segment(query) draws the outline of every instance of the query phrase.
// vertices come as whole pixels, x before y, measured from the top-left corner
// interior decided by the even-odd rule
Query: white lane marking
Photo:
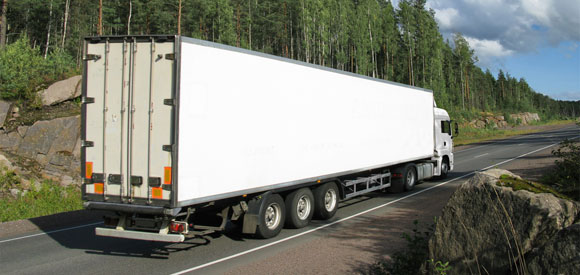
[[[19,237],[5,240],[0,241],[0,243],[3,243],[18,240],[32,237],[50,234],[59,232],[71,230],[81,228],[92,226],[96,225],[103,224],[103,222],[98,222],[96,223],[87,224],[73,227],[72,227],[55,230],[47,232],[40,233],[36,234]]]
[[[251,249],[210,262],[174,273],[171,275],[176,275],[183,274],[210,266],[219,263],[251,253],[286,241],[294,239],[299,237],[325,228],[351,219],[365,214],[389,205],[414,196],[449,183],[472,175],[478,171],[484,171],[489,169],[528,155],[554,146],[560,143],[555,143],[530,152],[529,152],[508,160],[506,160],[479,170],[474,171],[459,177],[433,186],[417,192],[378,206],[366,210],[330,223],[288,237]],[[579,138],[577,137],[573,139]]]
[[[525,138],[533,136],[544,135],[547,133],[545,132],[539,132],[535,133],[525,134],[522,135],[508,138],[499,140],[498,141],[479,146],[477,146],[469,148],[455,152],[453,153],[456,154],[461,153],[469,151],[476,149],[483,148],[495,144],[508,142],[512,140]],[[554,131],[566,130],[577,127],[575,126],[571,126],[569,127],[553,130]]]
[[[373,211],[389,205],[414,196],[432,189],[457,180],[467,177],[475,173],[474,171],[470,173],[462,176],[436,185],[406,196],[381,205],[377,206],[347,217],[341,219],[297,234],[289,237],[248,250],[226,257],[210,262],[181,271],[172,274],[175,275],[182,274],[200,269],[225,261],[269,247],[292,239],[311,233],[336,224],[346,221],[359,216]]]
[[[521,146],[525,144],[523,143],[519,143],[521,144],[517,144],[517,146]]]
[[[474,158],[478,158],[484,156],[489,155],[489,153],[485,153],[485,154],[478,155],[473,157]]]

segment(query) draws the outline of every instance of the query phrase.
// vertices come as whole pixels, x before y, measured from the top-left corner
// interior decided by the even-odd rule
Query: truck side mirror
[[[459,131],[458,124],[456,121],[454,124],[454,135],[457,136],[459,135]]]

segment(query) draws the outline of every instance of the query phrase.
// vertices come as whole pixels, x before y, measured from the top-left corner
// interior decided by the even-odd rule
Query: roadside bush
[[[39,50],[31,47],[27,36],[23,35],[15,42],[4,47],[0,52],[0,98],[14,100],[30,100],[34,99],[36,90],[43,84],[49,84],[75,73],[74,59],[63,51],[58,49],[49,54],[45,60]]]
[[[0,97],[4,99],[27,99],[31,97],[35,87],[41,83],[41,76],[43,64],[43,59],[38,51],[30,47],[27,36],[23,36],[0,51]]]
[[[560,159],[555,161],[556,167],[544,180],[547,184],[551,184],[555,185],[559,192],[580,202],[580,143],[569,140],[566,140],[561,143],[559,148],[552,151],[552,155]]]

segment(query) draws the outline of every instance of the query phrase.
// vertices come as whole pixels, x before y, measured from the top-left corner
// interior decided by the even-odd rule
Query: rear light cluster
[[[393,173],[392,176],[392,178],[401,178],[404,176],[400,173]]]
[[[169,228],[172,233],[178,233],[187,234],[188,232],[188,225],[186,222],[172,221],[170,224]]]

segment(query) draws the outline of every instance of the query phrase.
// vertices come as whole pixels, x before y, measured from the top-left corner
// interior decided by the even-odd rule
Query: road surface
[[[455,152],[455,169],[446,180],[430,181],[420,184],[411,192],[396,194],[375,193],[343,202],[335,217],[328,221],[314,221],[306,228],[294,230],[286,229],[273,239],[261,240],[245,238],[234,231],[226,234],[217,234],[189,240],[180,244],[170,244],[99,237],[93,234],[98,219],[80,226],[32,232],[0,239],[0,274],[125,274],[129,272],[139,274],[216,274],[250,272],[260,274],[319,274],[354,273],[364,271],[372,263],[383,258],[405,245],[400,237],[402,232],[408,232],[414,219],[429,224],[437,216],[456,187],[470,177],[475,171],[501,166],[538,152],[548,150],[565,138],[580,138],[580,126],[568,126],[561,129],[515,137],[510,139],[481,144]]]

